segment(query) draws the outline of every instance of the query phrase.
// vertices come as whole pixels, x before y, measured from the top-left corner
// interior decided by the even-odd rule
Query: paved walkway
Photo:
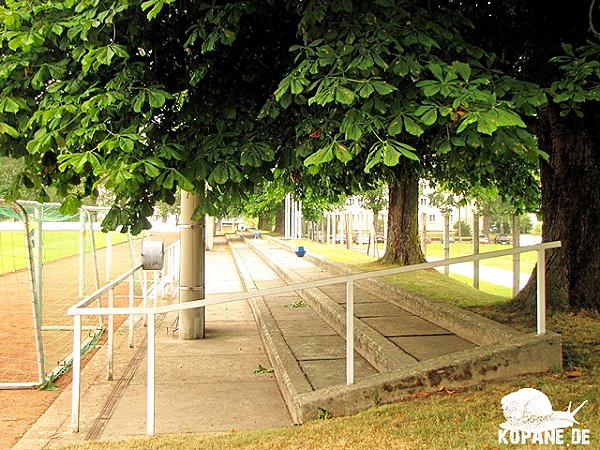
[[[345,307],[346,285],[342,283],[317,289],[307,288],[297,293],[273,295],[207,308],[205,340],[180,341],[170,328],[176,316],[169,314],[156,325],[156,433],[221,432],[279,427],[315,418],[324,411],[333,415],[351,414],[377,403],[397,401],[409,392],[512,376],[528,371],[543,371],[561,363],[557,337],[529,337],[479,316],[400,291],[384,283],[366,280],[354,282],[355,310],[355,384],[345,385]],[[106,356],[102,349],[82,371],[80,434],[70,434],[70,388],[61,396],[14,448],[32,450],[91,439],[108,440],[146,434],[146,344],[138,338],[134,350],[127,347],[126,330],[119,330],[115,345],[115,381],[106,381]],[[218,239],[214,251],[206,253],[206,276],[207,296],[250,290],[275,288],[291,283],[320,280],[344,273],[344,268],[307,254],[305,258],[297,258],[284,244],[265,239],[243,241],[239,236],[228,235],[229,248],[223,238]],[[274,373],[254,373],[261,368],[273,369]],[[140,323],[137,336],[144,336]]]
[[[241,301],[206,308],[206,339],[182,342],[166,325],[172,325],[176,316],[168,314],[156,328],[156,433],[221,432],[248,430],[285,426],[292,423],[273,373],[253,373],[258,366],[271,367],[248,302]],[[111,382],[106,381],[106,352],[100,350],[82,372],[80,433],[74,434],[69,431],[71,391],[69,387],[16,445],[14,449],[32,450],[78,442],[86,439],[109,440],[146,434],[146,342],[139,342],[145,331],[141,328],[136,331],[136,348],[128,349],[126,328],[121,330],[115,336],[115,379]],[[217,241],[214,251],[206,253],[206,280],[207,296],[243,290],[231,253],[223,238]]]

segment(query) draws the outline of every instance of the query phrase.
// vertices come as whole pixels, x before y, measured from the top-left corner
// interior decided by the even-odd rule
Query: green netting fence
[[[44,204],[28,201],[0,202],[0,388],[40,387],[51,381],[69,367],[72,353],[72,317],[67,315],[67,309],[79,300],[97,289],[108,280],[119,275],[133,265],[140,254],[140,241],[127,234],[100,232],[100,223],[109,209],[100,207],[82,207],[77,215],[64,215],[59,210],[60,204]],[[104,329],[104,318],[89,318],[83,324],[82,347],[91,349],[101,337]]]

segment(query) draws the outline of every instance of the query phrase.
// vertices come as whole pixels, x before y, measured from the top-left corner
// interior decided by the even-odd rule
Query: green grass
[[[26,268],[27,266],[27,254],[25,244],[25,237],[23,231],[0,231],[0,273],[10,272]],[[62,231],[48,230],[43,231],[43,249],[42,258],[44,262],[79,254],[80,248],[80,240],[79,231],[61,230]],[[106,246],[106,234],[95,230],[94,235],[97,248],[101,248]],[[122,243],[127,240],[127,234],[114,233],[110,236],[112,244]],[[88,234],[86,237],[86,252],[91,248],[91,240]]]
[[[564,370],[544,374],[524,376],[506,382],[488,383],[468,388],[417,392],[394,404],[377,406],[353,416],[314,421],[302,425],[256,432],[233,432],[218,434],[190,434],[131,439],[123,441],[107,443],[86,443],[63,448],[83,450],[192,449],[220,450],[239,449],[325,449],[329,450],[346,449],[431,449],[435,450],[512,448],[525,449],[564,449],[564,446],[500,445],[497,439],[498,425],[504,421],[500,401],[504,395],[524,387],[533,387],[541,390],[550,398],[554,410],[565,410],[571,400],[576,407],[584,400],[589,401],[578,414],[579,428],[591,430],[591,445],[580,448],[600,448],[600,315],[589,313],[562,313],[548,316],[547,328],[563,335]],[[501,307],[507,301],[506,297],[483,293],[432,270],[390,278],[392,282],[431,296],[441,301],[473,310],[500,320],[504,318]],[[342,248],[307,242],[295,242],[306,247],[309,252],[317,253],[361,270],[373,270],[384,267],[373,258]],[[531,330],[531,324],[518,322],[511,325],[524,329]]]
[[[486,266],[508,270],[512,270],[513,266],[513,259],[512,255],[508,255],[491,259],[481,260],[480,264]],[[520,272],[531,273],[537,261],[537,252],[533,251],[520,254]],[[469,255],[473,254],[472,243],[461,243],[457,242],[449,245],[450,258]],[[443,258],[444,254],[443,244],[439,243],[426,244],[427,256],[431,256]],[[487,244],[478,246],[480,253],[506,249],[511,247],[505,245],[495,244]]]

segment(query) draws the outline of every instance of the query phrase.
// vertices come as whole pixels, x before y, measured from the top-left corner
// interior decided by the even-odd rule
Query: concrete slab
[[[251,430],[289,425],[289,414],[283,403],[280,391],[273,381],[234,382],[226,381],[222,378],[213,378],[213,382],[180,383],[177,390],[157,388],[156,403],[156,434],[169,433],[212,432],[225,432],[235,430]],[[145,386],[133,385],[124,391],[102,435],[102,439],[112,439],[145,434]]]
[[[391,337],[390,340],[395,343],[406,352],[418,360],[421,361],[459,352],[477,347],[476,345],[455,335],[439,335],[435,336],[415,336]]]
[[[337,385],[342,385],[346,384],[346,360],[345,359],[311,360],[306,360],[299,362],[302,369],[306,375],[314,390],[317,390]],[[354,372],[355,378],[357,380],[379,373],[362,357],[355,358]]]
[[[399,336],[451,334],[448,330],[442,328],[426,320],[414,315],[402,315],[404,316],[382,317],[370,317],[362,319],[364,323],[370,326],[386,337]]]
[[[279,328],[284,335],[289,337],[292,336],[339,336],[337,332],[332,328],[328,326],[324,326],[317,321],[313,320],[309,321],[289,320],[281,320],[275,320]]]
[[[345,358],[345,341],[339,335],[331,336],[286,336],[287,343],[294,354],[297,360],[337,359]]]
[[[376,317],[392,317],[397,316],[414,315],[395,305],[385,302],[375,302],[373,303],[360,303],[355,305],[354,308],[355,316],[359,318]]]

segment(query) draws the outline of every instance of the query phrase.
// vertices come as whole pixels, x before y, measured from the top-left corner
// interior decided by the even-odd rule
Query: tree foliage
[[[91,0],[83,2],[50,0],[43,2],[7,1],[0,9],[0,147],[5,155],[25,158],[25,169],[15,180],[11,193],[18,197],[20,186],[36,187],[43,199],[45,186],[56,186],[66,211],[76,208],[85,197],[95,196],[101,184],[116,193],[115,204],[104,224],[106,228],[130,229],[135,233],[149,226],[147,219],[157,201],[174,202],[176,189],[206,193],[202,212],[214,212],[245,197],[264,180],[272,180],[277,169],[283,182],[301,196],[309,185],[314,193],[338,193],[364,190],[383,178],[409,172],[445,182],[453,190],[466,190],[466,186],[493,187],[513,199],[531,199],[534,185],[529,182],[532,166],[542,154],[518,113],[535,108],[541,102],[533,88],[494,71],[493,57],[462,39],[468,23],[459,13],[430,7],[426,2],[377,0],[373,2],[345,1],[221,1],[192,3],[181,0]],[[516,169],[523,178],[522,184],[513,183]]]

